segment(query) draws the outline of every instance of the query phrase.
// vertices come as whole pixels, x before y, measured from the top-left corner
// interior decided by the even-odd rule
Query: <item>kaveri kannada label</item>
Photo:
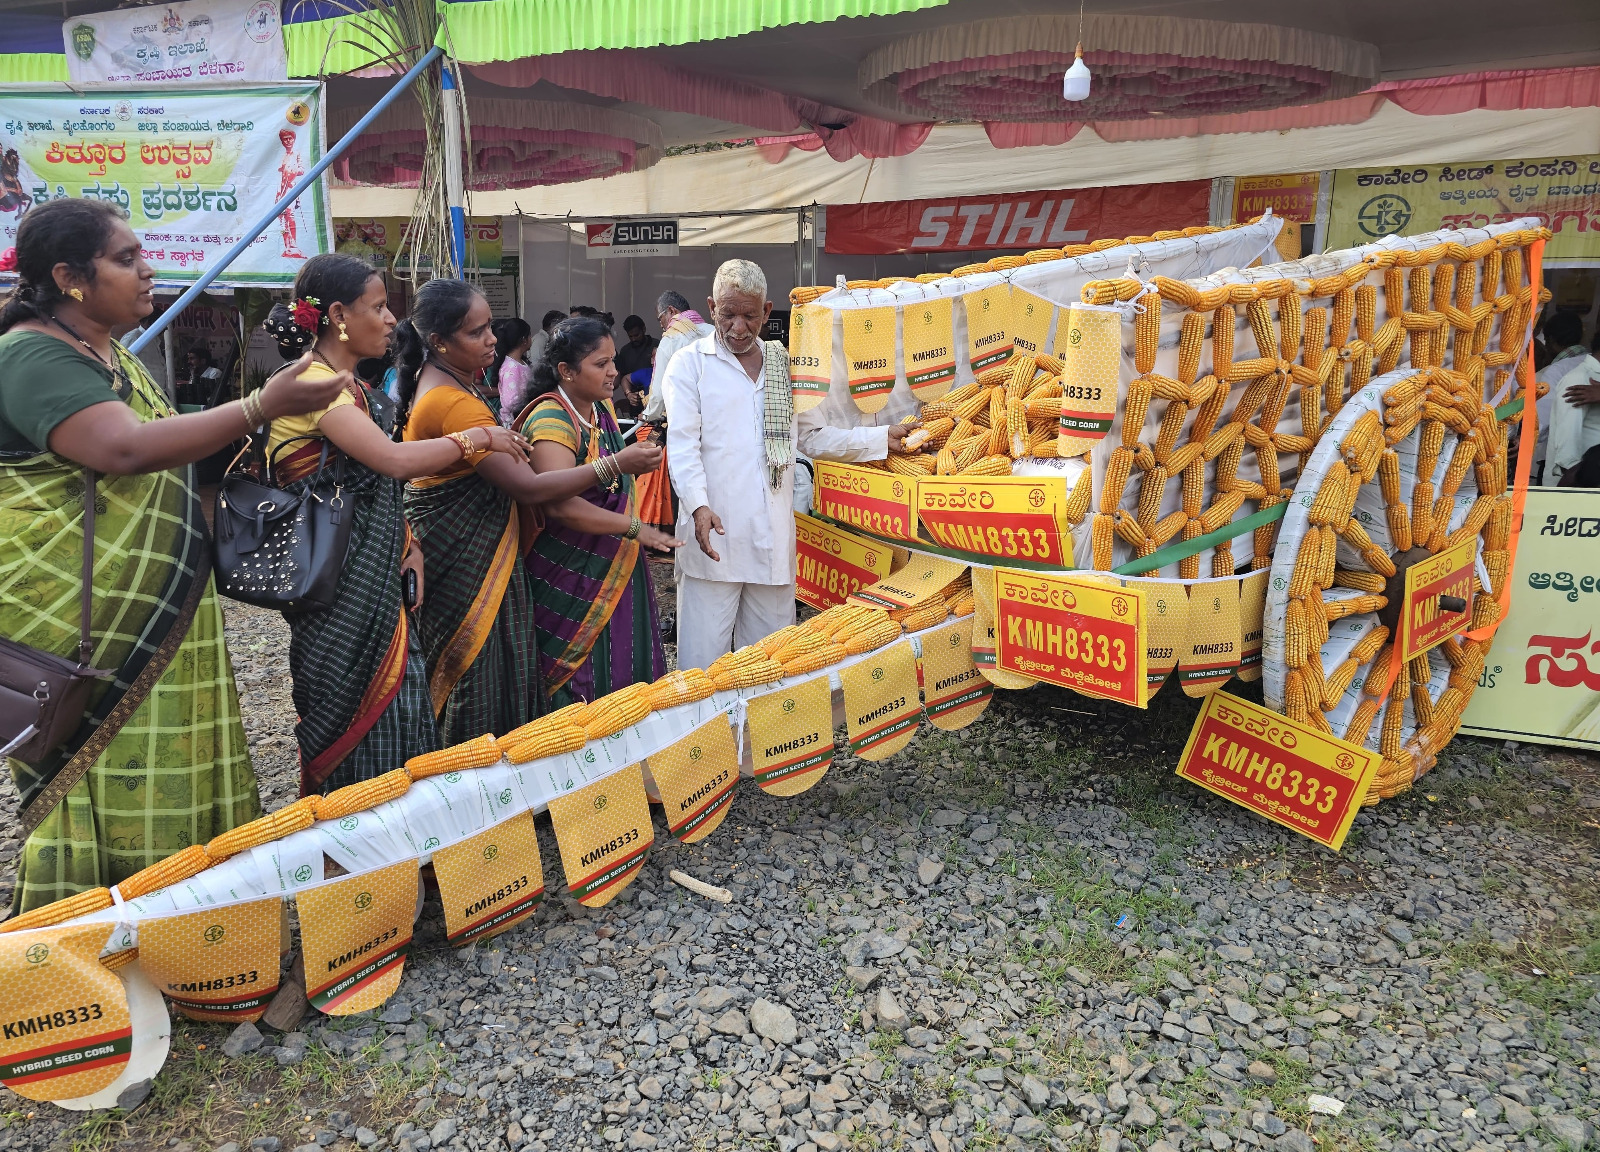
[[[1086,577],[1068,577],[996,568],[998,668],[1073,689],[1085,695],[1109,699],[1142,708],[1147,704],[1146,614],[1141,590]]]
[[[1070,529],[1065,518],[1066,483],[1063,477],[987,477],[931,476],[917,480],[915,504],[918,521],[936,543],[949,548],[1011,560],[1022,560],[1069,568],[1073,561]]]
[[[853,526],[880,536],[896,539],[913,539],[914,513],[912,507],[914,487],[908,478],[889,473],[837,463],[818,461],[815,467],[815,492],[822,514],[841,523]]]

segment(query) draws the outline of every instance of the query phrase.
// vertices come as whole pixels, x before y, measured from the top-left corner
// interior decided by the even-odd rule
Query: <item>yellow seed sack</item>
[[[181,1013],[192,1019],[236,1022],[259,1020],[279,987],[283,902],[276,897],[214,910],[144,920],[139,927],[139,959],[142,970]]]
[[[831,767],[834,749],[831,688],[827,677],[821,677],[757,697],[748,703],[748,721],[755,782],[765,791],[776,796],[794,796],[817,784]]]
[[[307,993],[312,1006],[329,1015],[349,1015],[380,1006],[397,989],[410,948],[418,891],[418,864],[413,858],[303,891],[297,896]]]
[[[569,893],[587,907],[601,907],[610,901],[632,881],[642,867],[646,851],[653,843],[653,828],[640,766],[632,765],[549,802],[549,813],[556,833]]]
[[[739,754],[727,717],[719,713],[706,723],[669,747],[649,757],[649,770],[659,790],[670,836],[685,843],[693,843],[703,839],[718,827],[727,814],[739,776]]]
[[[432,860],[445,913],[447,941],[458,946],[497,935],[533,916],[545,896],[542,867],[534,816],[524,811],[473,836],[433,852]]]

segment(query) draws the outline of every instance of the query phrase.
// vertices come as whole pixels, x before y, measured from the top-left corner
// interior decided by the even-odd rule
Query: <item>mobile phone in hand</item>
[[[409,569],[404,572],[404,586],[403,597],[406,608],[413,609],[417,606],[419,590],[418,575],[415,569]]]

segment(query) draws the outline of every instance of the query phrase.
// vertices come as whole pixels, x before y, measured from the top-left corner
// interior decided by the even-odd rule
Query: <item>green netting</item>
[[[440,6],[448,22],[454,55],[465,62],[504,61],[581,49],[650,47],[723,39],[778,26],[832,21],[838,18],[892,14],[941,6],[949,0],[665,0],[468,0]]]

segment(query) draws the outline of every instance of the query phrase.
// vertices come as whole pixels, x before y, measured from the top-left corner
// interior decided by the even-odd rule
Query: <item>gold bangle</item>
[[[628,529],[624,534],[624,539],[631,540],[636,540],[642,529],[642,523],[639,516],[633,515],[630,519],[630,524]]]
[[[247,422],[247,429],[252,430],[262,427],[266,422],[263,405],[260,396],[259,390],[245,395],[241,400],[241,406],[242,412]]]
[[[465,460],[479,451],[466,431],[459,431],[448,434],[448,438],[455,442],[461,451],[461,458]]]

